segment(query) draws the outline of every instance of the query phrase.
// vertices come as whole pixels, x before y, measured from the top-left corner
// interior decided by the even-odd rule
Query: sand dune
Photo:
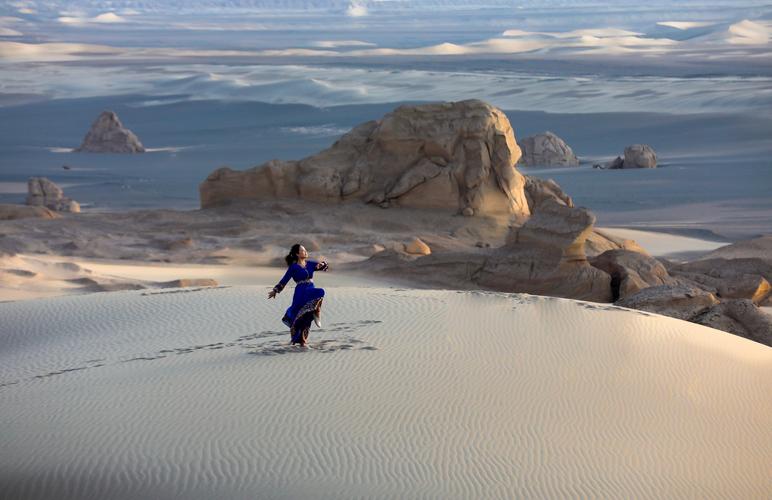
[[[772,490],[769,458],[772,452],[772,349],[726,333],[665,317],[602,305],[516,294],[328,286],[323,331],[312,331],[310,351],[290,348],[279,318],[290,297],[266,301],[263,287],[236,286],[204,289],[128,291],[0,304],[0,481],[3,498],[275,498],[514,498],[518,497],[763,498]]]

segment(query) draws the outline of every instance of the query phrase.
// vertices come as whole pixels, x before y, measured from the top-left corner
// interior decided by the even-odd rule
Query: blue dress
[[[293,344],[306,342],[311,323],[315,312],[319,306],[325,293],[324,289],[315,287],[312,280],[315,271],[326,271],[328,267],[327,263],[308,260],[305,266],[294,263],[290,265],[284,275],[274,289],[277,293],[281,292],[291,278],[296,282],[292,304],[287,310],[281,321],[290,328]]]

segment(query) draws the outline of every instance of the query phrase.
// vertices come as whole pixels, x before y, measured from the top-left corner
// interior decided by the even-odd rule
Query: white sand
[[[657,232],[611,227],[603,227],[599,230],[620,238],[634,240],[647,251],[651,255],[657,257],[665,257],[673,255],[689,253],[709,252],[721,247],[728,245],[728,243],[708,240],[672,234]]]
[[[669,318],[602,305],[524,295],[330,286],[324,275],[316,281],[327,288],[323,331],[311,331],[312,350],[288,349],[287,335],[279,319],[291,296],[286,292],[276,301],[265,300],[263,287],[115,292],[0,304],[0,484],[3,498],[376,498],[554,498],[558,497],[653,498],[766,498],[772,489],[772,349],[723,332]]]

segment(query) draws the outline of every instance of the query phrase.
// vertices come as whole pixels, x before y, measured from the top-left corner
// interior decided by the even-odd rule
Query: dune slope
[[[603,305],[525,295],[385,288],[327,287],[323,330],[311,331],[311,350],[292,349],[279,319],[290,297],[268,302],[262,287],[239,286],[201,289],[136,291],[52,298],[0,304],[0,498],[268,498],[424,497],[428,498],[599,497],[671,498],[675,497],[762,498],[772,490],[770,459],[772,452],[772,349],[729,334],[666,317]]]

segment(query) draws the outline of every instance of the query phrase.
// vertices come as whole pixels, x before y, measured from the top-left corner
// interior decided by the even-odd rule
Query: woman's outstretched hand
[[[268,299],[275,298],[277,294],[275,290],[271,290],[268,295]]]

